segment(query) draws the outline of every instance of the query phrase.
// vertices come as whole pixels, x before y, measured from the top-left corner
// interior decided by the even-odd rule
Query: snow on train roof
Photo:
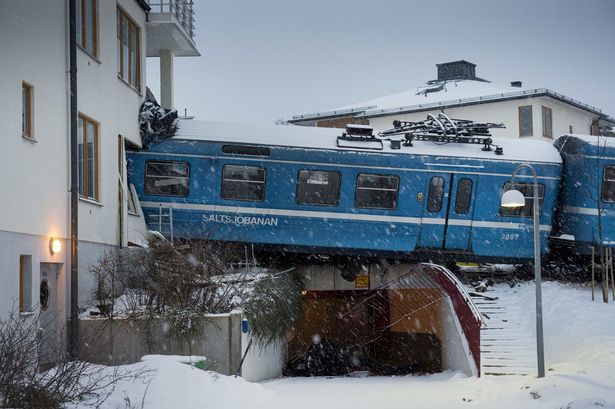
[[[597,146],[604,147],[615,148],[615,137],[601,136],[592,135],[576,134],[569,134],[558,137],[558,139],[574,138],[579,140],[592,146]]]
[[[495,160],[504,160],[561,163],[561,158],[557,150],[551,143],[539,140],[498,138],[493,140],[495,145],[502,146],[504,151],[504,155],[495,155],[493,151],[486,152],[481,150],[481,145],[452,143],[441,145],[437,145],[431,142],[413,141],[413,147],[403,147],[399,150],[390,149],[388,141],[383,141],[383,149],[378,151],[358,148],[346,148],[337,146],[337,137],[342,135],[343,129],[309,127],[290,125],[276,125],[190,120],[179,119],[177,123],[177,129],[173,138],[185,140],[264,145],[338,150],[342,151],[400,153],[437,156],[465,157]]]

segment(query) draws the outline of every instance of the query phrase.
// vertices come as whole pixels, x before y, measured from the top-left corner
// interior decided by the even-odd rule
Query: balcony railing
[[[148,0],[148,3],[151,9],[150,13],[169,13],[175,16],[175,17],[184,29],[190,36],[193,41],[194,39],[194,20],[195,22],[193,6],[193,0]]]

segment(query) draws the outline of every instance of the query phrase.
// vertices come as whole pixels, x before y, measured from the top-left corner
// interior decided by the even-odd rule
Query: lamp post
[[[536,307],[536,331],[537,355],[538,377],[541,378],[545,376],[544,351],[542,308],[541,273],[541,263],[540,244],[539,227],[540,213],[538,183],[536,171],[532,166],[526,163],[522,163],[516,167],[512,174],[511,185],[511,189],[503,193],[501,200],[501,207],[516,208],[525,206],[525,197],[521,192],[515,189],[515,177],[520,170],[525,168],[529,170],[533,177],[533,214],[534,248],[534,260]]]

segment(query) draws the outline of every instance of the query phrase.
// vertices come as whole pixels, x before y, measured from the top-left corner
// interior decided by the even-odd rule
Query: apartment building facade
[[[70,296],[70,201],[71,191],[70,122],[70,39],[69,0],[8,0],[0,3],[0,86],[3,98],[0,111],[0,199],[0,275],[4,284],[0,287],[0,318],[5,318],[11,310],[22,315],[48,315],[61,324],[69,314]],[[78,154],[76,158],[78,167],[78,284],[78,301],[81,306],[91,301],[94,280],[89,268],[106,252],[143,242],[146,230],[142,214],[127,182],[125,146],[142,146],[138,118],[146,92],[146,57],[166,55],[166,70],[171,69],[174,55],[199,55],[194,42],[192,5],[190,1],[162,0],[151,6],[143,0],[75,0],[76,9],[77,99]],[[172,84],[164,83],[163,87],[172,92]],[[173,81],[172,71],[164,81]]]

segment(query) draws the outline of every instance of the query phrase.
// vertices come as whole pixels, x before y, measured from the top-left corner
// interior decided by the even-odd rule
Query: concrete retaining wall
[[[216,314],[197,319],[195,324],[199,328],[190,342],[171,333],[173,326],[166,320],[115,319],[111,320],[80,320],[80,356],[87,361],[109,365],[120,365],[138,362],[143,355],[152,354],[177,355],[196,355],[208,357],[212,364],[210,369],[225,375],[234,374],[240,365],[242,351],[241,314]]]

